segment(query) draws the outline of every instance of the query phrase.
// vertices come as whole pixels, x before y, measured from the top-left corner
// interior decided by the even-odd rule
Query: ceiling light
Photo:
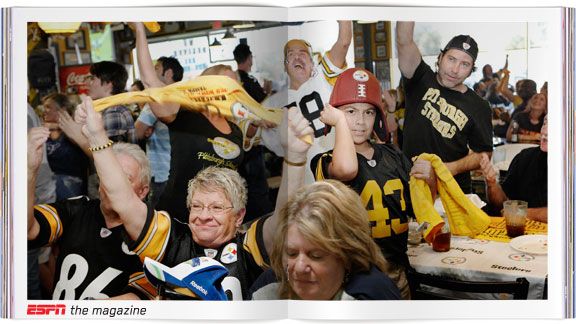
[[[236,38],[234,34],[228,29],[224,35],[222,39],[224,40],[225,39],[234,39]]]
[[[213,40],[212,44],[209,45],[209,47],[218,47],[223,45],[215,38],[214,37],[214,42]]]
[[[39,22],[38,24],[41,29],[45,32],[50,34],[61,33],[75,33],[78,29],[80,26],[81,22]]]
[[[255,27],[255,24],[251,21],[241,21],[234,25],[233,24],[233,28],[238,29],[251,28]]]

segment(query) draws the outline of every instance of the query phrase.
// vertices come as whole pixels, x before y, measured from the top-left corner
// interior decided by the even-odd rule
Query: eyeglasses
[[[202,204],[198,203],[192,203],[190,207],[190,210],[192,214],[194,214],[198,215],[202,213],[205,208],[207,209],[210,214],[217,215],[222,215],[228,211],[228,210],[233,208],[233,206],[226,207],[221,205],[217,204],[206,206]]]

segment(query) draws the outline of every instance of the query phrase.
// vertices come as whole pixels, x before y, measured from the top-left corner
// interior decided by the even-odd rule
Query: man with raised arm
[[[308,161],[317,154],[325,152],[332,149],[334,145],[334,133],[323,123],[319,119],[325,104],[329,102],[332,89],[338,75],[346,69],[346,57],[352,38],[352,21],[338,21],[339,29],[337,39],[329,51],[324,54],[317,63],[314,59],[311,46],[307,41],[300,39],[293,39],[287,42],[284,47],[284,66],[289,78],[288,88],[278,92],[264,101],[263,105],[269,107],[286,107],[297,106],[313,128],[315,140],[313,145],[308,154]],[[269,149],[279,156],[283,156],[284,152],[279,144],[278,128],[262,129],[262,143]],[[314,182],[314,176],[308,167],[306,174],[306,183]]]
[[[406,94],[406,113],[405,118],[403,152],[408,158],[412,158],[424,152],[436,154],[441,158],[457,181],[464,192],[471,192],[471,180],[469,171],[478,169],[482,152],[492,153],[492,135],[491,112],[489,104],[463,83],[475,69],[474,65],[478,52],[478,46],[474,39],[467,35],[459,35],[453,38],[438,55],[436,73],[423,61],[422,56],[413,38],[414,30],[414,22],[398,22],[396,30],[399,63],[399,67],[403,77]]]
[[[146,139],[146,153],[150,160],[152,175],[150,193],[148,199],[153,206],[155,207],[166,186],[169,176],[171,151],[169,131],[167,126],[155,116],[148,103],[143,108],[138,118],[135,123],[136,135],[138,139]],[[177,59],[173,57],[167,57],[161,56],[157,61],[154,67],[158,78],[167,85],[183,80],[183,68]]]
[[[247,298],[249,287],[267,264],[279,211],[288,199],[289,195],[301,186],[306,165],[306,154],[311,145],[300,139],[304,136],[310,136],[313,132],[307,121],[295,107],[285,112],[281,128],[281,142],[285,152],[282,181],[279,192],[275,211],[273,216],[256,220],[244,234],[238,231],[245,214],[246,193],[245,182],[236,171],[224,168],[210,167],[203,170],[189,183],[187,202],[189,210],[189,219],[187,224],[177,221],[166,212],[153,210],[140,200],[131,187],[114,154],[107,146],[108,139],[104,130],[100,114],[94,112],[91,99],[87,98],[77,110],[76,119],[83,126],[82,130],[94,151],[93,156],[103,190],[111,200],[112,209],[117,212],[124,225],[130,249],[138,254],[141,259],[149,257],[171,267],[196,257],[205,256],[220,262],[228,269],[230,275],[221,282],[230,299],[239,300]],[[137,288],[122,298],[153,298],[159,293],[141,276],[135,275],[131,278],[139,281],[134,284]]]
[[[43,145],[49,136],[49,130],[43,126],[29,129],[28,138],[28,206],[27,210],[28,234],[28,248],[32,249],[57,243],[59,248],[54,278],[54,288],[51,299],[61,300],[103,299],[121,294],[127,287],[130,275],[136,271],[141,271],[142,266],[137,256],[130,252],[122,239],[122,223],[116,212],[111,207],[108,192],[101,187],[99,192],[101,200],[91,200],[84,196],[52,203],[34,205],[35,197],[35,187],[44,150]],[[127,176],[130,181],[128,188],[136,199],[140,200],[146,197],[150,175],[149,165],[144,153],[136,144],[118,143],[112,147],[112,141],[105,144],[111,155],[118,159],[120,171]],[[106,130],[102,129],[106,137]]]

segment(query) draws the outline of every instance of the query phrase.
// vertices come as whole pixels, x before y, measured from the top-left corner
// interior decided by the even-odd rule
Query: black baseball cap
[[[472,57],[474,62],[476,60],[478,53],[478,46],[475,40],[471,36],[467,35],[458,35],[451,39],[449,43],[444,47],[443,53],[450,49],[456,49],[462,51],[466,53]]]

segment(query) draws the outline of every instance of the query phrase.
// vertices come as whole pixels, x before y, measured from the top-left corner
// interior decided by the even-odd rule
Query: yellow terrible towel
[[[470,201],[462,191],[448,169],[439,157],[433,154],[423,153],[418,156],[418,159],[424,159],[430,161],[436,173],[438,191],[445,210],[452,233],[456,235],[464,235],[473,237],[483,232],[491,223],[490,217]],[[444,224],[443,220],[435,209],[430,190],[425,181],[411,177],[410,180],[410,191],[414,212],[419,223],[428,222],[430,225],[424,234],[425,239],[430,243],[433,239],[434,235]]]
[[[198,111],[208,110],[212,113],[220,115],[230,120],[238,119],[265,120],[280,124],[282,119],[282,109],[270,109],[262,107],[259,103],[249,96],[238,82],[226,76],[208,75],[198,77],[192,80],[179,82],[160,88],[149,88],[142,91],[123,93],[100,99],[94,101],[94,107],[96,111],[101,111],[109,107],[122,104],[141,103],[176,103],[187,109]]]

